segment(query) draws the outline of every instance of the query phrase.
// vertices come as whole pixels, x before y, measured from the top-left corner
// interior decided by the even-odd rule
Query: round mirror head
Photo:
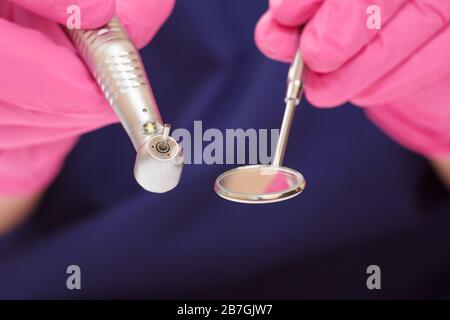
[[[266,165],[254,165],[236,168],[228,171],[219,176],[216,180],[214,189],[218,195],[228,200],[243,203],[268,203],[281,201],[289,199],[301,193],[306,186],[306,182],[303,176],[298,172],[289,168]]]

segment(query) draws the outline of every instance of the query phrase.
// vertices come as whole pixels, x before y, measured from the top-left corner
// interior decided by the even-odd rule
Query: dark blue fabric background
[[[215,195],[212,188],[215,177],[229,167],[221,165],[187,165],[180,186],[171,192],[161,195],[147,193],[139,188],[131,175],[135,153],[122,128],[118,124],[86,135],[71,154],[61,175],[48,192],[42,205],[32,220],[12,235],[0,240],[0,298],[410,298],[443,296],[450,287],[450,198],[439,183],[426,161],[395,144],[367,120],[359,108],[348,106],[330,110],[315,109],[304,102],[297,113],[286,163],[304,173],[309,185],[303,195],[287,202],[262,206],[241,205],[227,202]],[[203,120],[203,128],[277,128],[281,122],[287,65],[268,60],[258,52],[253,41],[254,25],[266,7],[266,2],[258,0],[179,0],[173,15],[143,55],[162,114],[175,127],[192,128],[194,120]],[[374,292],[366,289],[366,267],[372,264],[380,265],[382,272],[382,290]],[[82,291],[66,290],[66,266],[76,264],[82,268]]]

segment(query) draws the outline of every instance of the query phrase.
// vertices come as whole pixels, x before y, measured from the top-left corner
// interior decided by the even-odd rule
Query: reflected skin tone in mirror
[[[262,165],[253,165],[241,167],[227,171],[217,178],[215,184],[215,190],[218,195],[228,200],[243,203],[261,204],[281,201],[289,199],[299,194],[304,190],[306,183],[302,175],[296,171],[285,167]]]
[[[240,172],[240,174],[229,175],[221,180],[221,186],[234,192],[238,193],[257,194],[261,194],[281,191],[291,186],[293,178],[285,173],[272,170],[254,168],[245,172]]]

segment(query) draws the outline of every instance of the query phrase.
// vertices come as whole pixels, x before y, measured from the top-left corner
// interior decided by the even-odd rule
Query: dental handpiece
[[[142,62],[138,51],[132,43],[118,18],[114,17],[108,24],[101,28],[94,30],[66,30],[77,50],[99,85],[109,103],[114,110],[132,142],[137,152],[134,168],[134,175],[138,183],[145,189],[152,192],[161,193],[166,192],[176,187],[180,179],[184,162],[182,148],[170,135],[170,125],[163,123],[157,106]]]

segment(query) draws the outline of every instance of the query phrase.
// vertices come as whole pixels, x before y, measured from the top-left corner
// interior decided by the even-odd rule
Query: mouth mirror
[[[302,82],[303,62],[300,51],[298,51],[290,67],[287,82],[286,106],[279,138],[274,156],[271,165],[252,165],[235,168],[224,173],[216,179],[214,188],[216,193],[223,198],[231,201],[243,203],[258,204],[277,202],[287,200],[301,193],[305,188],[306,182],[303,176],[298,172],[292,169],[282,166],[282,164],[293,119],[296,107],[300,102],[303,90]]]
[[[215,190],[218,195],[228,200],[244,203],[268,203],[286,200],[291,198],[297,195],[303,191],[305,187],[305,180],[299,172],[285,167],[278,167],[270,165],[255,165],[251,166],[245,166],[230,170],[224,173],[216,179]]]

